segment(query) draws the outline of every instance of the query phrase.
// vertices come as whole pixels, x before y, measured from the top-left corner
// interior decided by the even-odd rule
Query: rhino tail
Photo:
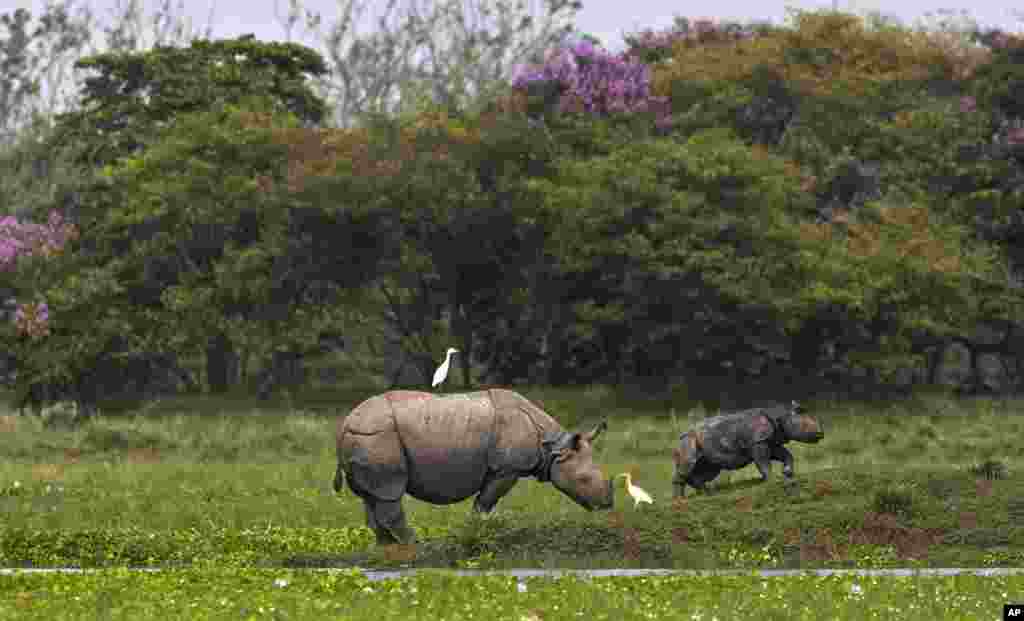
[[[345,474],[340,461],[337,466],[336,471],[333,483],[333,488],[336,493],[340,493],[344,487],[345,479]]]

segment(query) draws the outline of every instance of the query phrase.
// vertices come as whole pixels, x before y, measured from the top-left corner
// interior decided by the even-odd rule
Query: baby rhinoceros
[[[681,434],[679,447],[673,450],[675,473],[673,479],[674,497],[684,496],[686,484],[704,492],[706,484],[716,478],[722,470],[737,470],[754,462],[759,471],[763,482],[769,478],[771,460],[783,462],[783,475],[788,479],[793,478],[793,456],[783,444],[792,440],[808,443],[816,443],[824,437],[823,429],[816,419],[804,413],[800,405],[795,400],[790,407],[760,408],[706,418],[697,428]]]
[[[347,478],[349,488],[363,500],[369,527],[374,531],[378,544],[407,543],[415,539],[414,532],[408,527],[401,503],[404,493],[431,504],[452,504],[476,494],[474,509],[488,514],[521,477],[532,477],[551,484],[588,510],[612,508],[613,484],[592,460],[592,442],[607,427],[604,422],[586,434],[566,432],[550,415],[514,391],[495,389],[471,393],[440,395],[411,391],[392,391],[367,399],[339,421],[337,429],[338,464],[333,489],[339,492]]]

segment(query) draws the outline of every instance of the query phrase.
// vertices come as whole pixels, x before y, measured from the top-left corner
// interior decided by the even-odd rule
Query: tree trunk
[[[456,312],[454,324],[454,335],[460,344],[459,361],[464,390],[469,390],[472,383],[471,362],[471,355],[473,348],[473,331],[469,321],[465,316],[465,306],[460,306]]]
[[[822,336],[819,324],[813,320],[807,320],[791,341],[791,359],[793,367],[800,372],[801,376],[806,378],[812,375],[818,361]]]
[[[227,336],[222,333],[211,338],[206,349],[206,364],[207,382],[210,392],[214,394],[220,394],[225,392],[236,383],[238,378],[239,364],[238,356]]]
[[[261,378],[258,390],[259,399],[268,399],[278,387],[285,386],[293,389],[303,384],[305,380],[304,357],[301,353],[292,351],[274,351],[269,364],[261,374]]]
[[[409,356],[403,349],[401,363],[396,368],[391,378],[391,389],[394,390],[397,386],[402,373],[406,367],[409,360]]]

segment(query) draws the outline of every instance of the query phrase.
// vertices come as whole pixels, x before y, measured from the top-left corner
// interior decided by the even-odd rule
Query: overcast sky
[[[601,38],[609,49],[616,51],[623,49],[622,32],[630,33],[646,27],[659,29],[672,25],[674,13],[692,18],[709,17],[725,20],[784,22],[786,6],[807,9],[832,6],[831,0],[717,0],[712,3],[688,3],[672,0],[583,0],[583,9],[577,13],[576,22],[579,29]],[[207,24],[212,1],[214,5],[213,33],[215,37],[230,37],[252,32],[261,40],[281,40],[285,32],[275,16],[275,4],[279,5],[282,15],[287,6],[286,0],[174,0],[175,6],[180,1],[196,26]],[[976,0],[963,6],[934,5],[931,0],[905,0],[884,3],[868,0],[837,0],[839,8],[860,14],[875,10],[898,17],[909,26],[926,13],[947,7],[958,12],[972,4],[969,14],[983,26],[997,26],[1012,32],[1024,31],[1024,24],[1013,11],[1022,5],[1004,0]],[[338,0],[303,0],[302,6],[321,14],[326,24],[334,23],[337,15]],[[20,7],[31,8],[37,16],[44,0],[0,0],[0,13]],[[105,17],[116,4],[116,0],[84,0],[99,14]],[[366,19],[359,32],[369,32],[371,22]],[[151,8],[157,4],[157,0],[143,0],[145,5]],[[386,0],[370,0],[369,5],[384,4]],[[368,13],[369,18],[376,14],[372,8]]]

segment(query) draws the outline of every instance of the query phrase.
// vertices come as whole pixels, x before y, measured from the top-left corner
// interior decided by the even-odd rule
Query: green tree
[[[391,211],[398,225],[396,233],[400,243],[400,261],[377,282],[393,341],[427,379],[446,343],[456,342],[466,361],[482,358],[487,367],[503,364],[490,341],[497,323],[519,313],[528,302],[524,290],[529,271],[538,265],[534,203],[522,200],[525,171],[551,157],[548,135],[530,129],[523,114],[497,114],[498,102],[488,112],[451,116],[444,106],[429,104],[421,113],[392,120],[378,115],[369,126],[365,161],[388,172],[387,176],[358,171],[353,177],[371,180],[367,194]],[[467,365],[462,365],[465,385],[471,382]]]
[[[702,357],[730,361],[755,344],[757,334],[743,329],[750,322],[768,319],[785,330],[795,350],[807,324],[837,313],[854,324],[871,328],[869,338],[842,341],[850,356],[862,355],[861,362],[876,364],[908,351],[907,334],[914,329],[935,332],[962,330],[977,316],[974,282],[996,282],[993,255],[969,246],[963,229],[928,218],[927,208],[881,206],[863,221],[816,225],[803,220],[811,201],[784,160],[735,140],[726,130],[700,132],[681,145],[667,140],[648,140],[586,162],[564,161],[557,179],[530,182],[543,195],[547,209],[563,217],[550,241],[561,268],[589,277],[587,294],[575,301],[580,333],[598,345],[609,371],[623,378],[626,371],[616,368],[666,330],[688,335],[687,349],[695,365]],[[651,321],[673,305],[676,310],[692,309],[674,322],[690,320],[706,324],[704,335]],[[722,343],[719,334],[741,335]],[[690,305],[685,298],[695,293],[699,297]]]
[[[351,293],[377,274],[376,262],[387,252],[387,245],[372,242],[378,226],[362,207],[373,203],[338,198],[302,175],[294,179],[288,131],[302,129],[295,117],[264,100],[246,100],[241,107],[219,102],[212,110],[181,115],[137,156],[123,158],[103,170],[104,198],[116,207],[91,224],[89,252],[68,253],[49,266],[55,273],[41,292],[52,308],[53,335],[24,352],[27,370],[23,383],[73,382],[104,360],[137,351],[200,355],[218,338],[271,358],[275,351],[315,348],[322,333],[340,330],[359,296]]]
[[[355,27],[372,3],[350,0],[340,3],[337,21],[325,25],[319,14],[303,9],[299,0],[290,0],[284,26],[289,33],[300,20],[318,38],[331,69],[318,83],[331,102],[334,122],[341,127],[350,127],[372,114],[396,115],[417,110],[422,96],[451,109],[464,109],[502,89],[510,79],[515,66],[523,62],[539,62],[542,53],[572,30],[572,19],[583,4],[577,0],[544,0],[537,4],[506,0],[483,2],[461,0],[401,5],[393,0],[373,6],[382,10],[372,20],[378,27],[370,33],[358,33]]]
[[[97,69],[100,75],[86,80],[83,108],[60,115],[54,132],[46,144],[54,150],[68,152],[79,166],[111,172],[107,167],[144,152],[145,147],[172,127],[180,115],[242,101],[259,94],[273,111],[294,112],[303,123],[316,123],[323,117],[323,102],[308,88],[306,75],[324,71],[323,62],[315,52],[293,44],[263,44],[248,36],[226,41],[195,40],[189,48],[159,48],[140,54],[105,54],[82,60],[78,66]],[[72,189],[76,204],[71,217],[84,233],[76,252],[95,269],[119,272],[106,262],[133,243],[159,234],[167,217],[162,214],[120,229],[104,228],[108,218],[116,218],[128,199],[100,175]],[[156,255],[148,258],[148,273],[136,280],[130,297],[138,296],[143,306],[155,287],[175,283],[191,262],[210,270],[210,242],[230,237],[227,223],[214,219],[193,230],[181,231],[180,247],[185,249],[188,261],[177,261]],[[214,346],[207,348],[207,371],[215,380],[224,378],[223,367],[232,365],[235,356],[230,343],[216,330],[220,323],[211,323],[208,337]],[[225,390],[224,382],[214,381],[213,390]],[[247,218],[258,218],[258,209],[253,208]],[[116,278],[110,286],[124,287]],[[117,240],[103,235],[123,235]],[[84,358],[77,367],[89,363]]]
[[[177,115],[208,109],[218,102],[236,103],[255,95],[266,95],[276,106],[296,114],[303,122],[319,123],[325,113],[325,104],[310,88],[308,79],[327,71],[322,58],[314,51],[296,44],[259,42],[251,34],[228,40],[194,40],[188,48],[158,46],[142,53],[107,53],[81,59],[75,68],[95,70],[99,75],[86,79],[80,108],[57,116],[57,131],[52,143],[56,146],[74,147],[85,161],[94,166],[104,166],[143,147],[157,130],[168,125]]]

